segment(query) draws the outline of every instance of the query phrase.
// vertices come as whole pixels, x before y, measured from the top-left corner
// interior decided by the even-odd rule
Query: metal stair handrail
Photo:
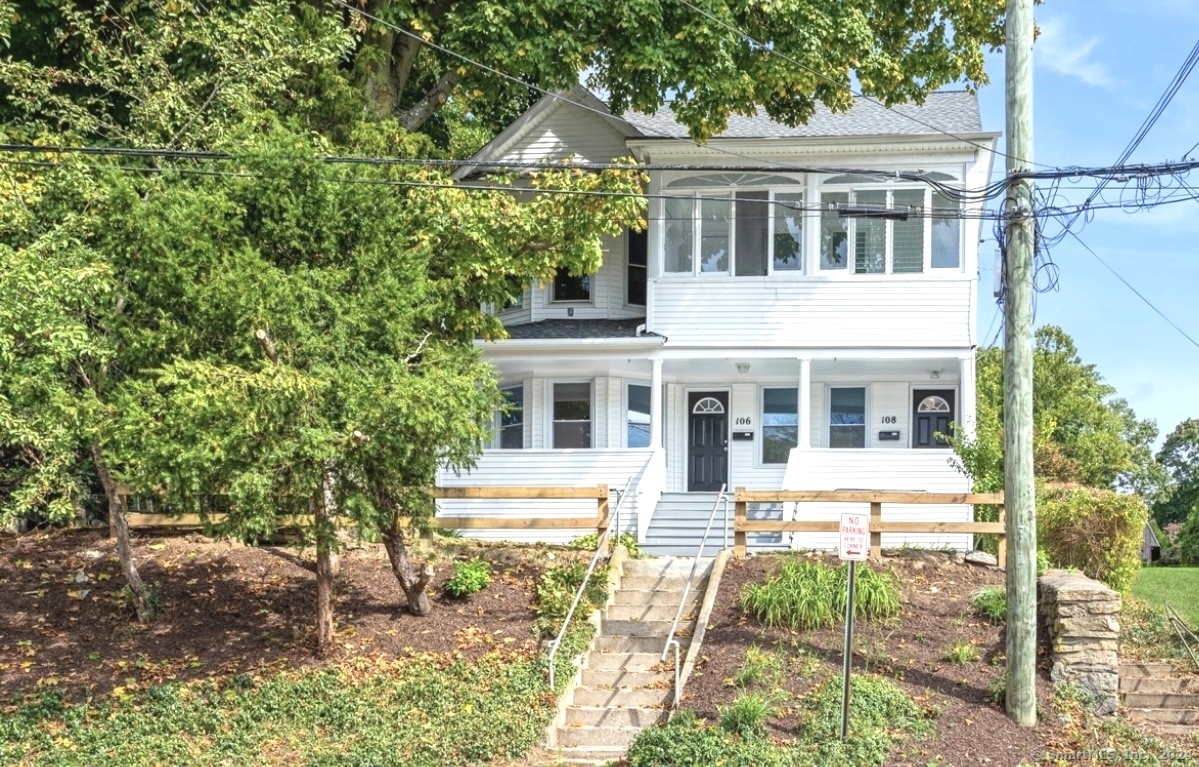
[[[678,708],[680,697],[679,683],[680,679],[679,657],[680,651],[680,644],[675,637],[698,566],[708,539],[717,510],[723,501],[725,509],[725,523],[724,546],[728,547],[728,532],[727,528],[728,512],[728,499],[726,493],[727,484],[722,484],[719,494],[715,500],[696,554],[691,571],[684,586],[681,599],[663,650],[660,661],[665,661],[673,646],[675,659],[674,670],[674,708]]]
[[[623,490],[617,491],[617,502],[611,514],[610,524],[597,542],[597,546],[586,573],[557,635],[549,644],[548,662],[549,666],[549,684],[552,691],[554,688],[555,667],[554,660],[568,627],[569,623],[582,599],[590,578],[595,569],[608,541],[614,529],[620,535],[620,512],[624,502],[628,497],[633,477],[629,477]]]

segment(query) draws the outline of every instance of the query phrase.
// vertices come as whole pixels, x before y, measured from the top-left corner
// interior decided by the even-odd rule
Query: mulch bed
[[[894,752],[891,764],[926,764],[938,756],[957,766],[1011,767],[1032,761],[1031,755],[1042,743],[1042,724],[1032,730],[1017,726],[992,699],[992,686],[1003,676],[1004,630],[975,615],[969,604],[969,595],[983,585],[1003,585],[1003,573],[997,569],[957,563],[952,556],[937,552],[910,552],[905,556],[887,557],[883,565],[897,574],[903,606],[899,617],[885,622],[855,621],[853,672],[873,672],[895,679],[924,706],[936,706],[935,735],[905,743]],[[720,708],[729,704],[740,694],[731,682],[744,660],[747,647],[754,645],[767,650],[782,646],[790,657],[808,658],[808,675],[789,674],[784,685],[791,694],[802,694],[816,683],[831,677],[840,678],[844,635],[842,625],[802,634],[784,629],[767,629],[744,615],[738,598],[745,583],[766,581],[780,564],[781,556],[771,555],[729,561],[703,644],[701,661],[686,688],[683,705],[709,721],[717,721]],[[963,664],[947,661],[944,654],[953,644],[971,642],[983,651],[979,661]],[[771,734],[781,739],[794,738],[800,724],[793,714],[773,723]],[[1045,712],[1053,711],[1048,676],[1042,669],[1038,681],[1038,706]],[[834,558],[822,557],[828,564],[837,564]]]
[[[98,531],[66,531],[0,539],[0,704],[53,685],[73,701],[108,694],[113,688],[245,673],[268,667],[296,668],[338,662],[356,654],[388,658],[420,653],[449,654],[468,659],[497,648],[535,652],[532,603],[534,585],[547,561],[547,552],[452,543],[438,552],[432,615],[420,619],[409,614],[382,547],[375,544],[343,553],[335,612],[338,646],[333,658],[318,662],[313,656],[315,594],[312,553],[285,547],[248,547],[212,541],[199,535],[135,538],[134,549],[140,576],[160,594],[162,612],[146,625],[138,624],[122,593],[124,586],[112,541]],[[477,555],[493,561],[493,581],[483,592],[464,599],[449,599],[441,589],[454,572],[448,559]]]

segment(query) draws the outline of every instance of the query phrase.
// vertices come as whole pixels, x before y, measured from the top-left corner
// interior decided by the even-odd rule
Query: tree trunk
[[[434,570],[430,562],[415,563],[408,556],[404,531],[395,523],[390,529],[381,530],[383,542],[388,555],[393,573],[396,578],[408,601],[407,607],[412,614],[418,616],[425,616],[431,614],[431,605],[426,589],[434,574]]]
[[[336,526],[334,520],[335,510],[330,479],[326,474],[321,496],[315,504],[316,551],[317,555],[316,570],[317,600],[317,654],[324,658],[332,650],[334,641],[334,614],[333,609],[335,581],[339,572],[339,558],[337,554]]]
[[[147,590],[140,577],[133,559],[128,526],[124,511],[124,501],[104,459],[102,450],[98,444],[93,443],[91,449],[95,466],[106,496],[111,531],[116,535],[119,562],[127,585],[130,590],[139,622],[146,622],[152,617],[154,610],[149,598]]]

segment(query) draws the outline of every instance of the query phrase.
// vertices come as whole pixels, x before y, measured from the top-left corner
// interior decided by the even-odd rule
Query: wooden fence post
[[[597,530],[597,542],[602,539],[610,524],[609,513],[609,489],[607,484],[602,484],[597,486],[597,496],[598,506],[597,513],[598,517]]]
[[[869,556],[871,560],[877,561],[881,561],[881,532],[878,532],[882,521],[882,506],[881,502],[872,502],[870,505],[870,552]]]
[[[1001,533],[998,535],[997,556],[997,564],[1000,569],[1006,571],[1006,558],[1007,548],[1006,533]],[[1006,510],[1004,505],[1000,505],[998,512],[998,522],[1006,527]]]
[[[747,519],[747,503],[742,497],[745,488],[737,487],[735,494],[734,537],[734,556],[741,558],[745,557],[747,553],[747,535],[744,529],[744,525]]]

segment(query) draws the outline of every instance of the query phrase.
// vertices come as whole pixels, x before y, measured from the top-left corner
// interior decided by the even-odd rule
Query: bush
[[[479,592],[491,583],[491,567],[489,563],[479,559],[468,561],[454,561],[455,575],[445,584],[444,591],[449,597],[460,598]]]
[[[994,623],[1001,623],[1005,621],[1007,613],[1006,590],[1004,586],[986,586],[975,591],[970,598],[971,604],[977,613]]]
[[[1176,555],[1178,563],[1190,566],[1199,565],[1199,503],[1197,503],[1188,516],[1177,538],[1176,547]]]
[[[1128,589],[1141,566],[1140,554],[1143,541],[1143,531],[1150,515],[1139,496],[1118,494],[1112,491],[1077,487],[1050,487],[1042,490],[1037,505],[1038,540],[1052,561],[1061,566],[1074,568],[1122,593]]]
[[[595,532],[573,538],[568,545],[573,548],[578,548],[586,550],[593,551],[597,548],[598,542],[598,536]],[[616,538],[616,543],[626,548],[630,557],[635,559],[640,556],[640,552],[636,537],[631,533],[622,533]]]
[[[779,626],[797,630],[808,630],[834,624],[844,616],[848,567],[832,568],[820,563],[788,561],[784,564],[778,574],[764,584],[748,583],[741,593],[742,608],[767,626]],[[897,615],[901,606],[893,575],[863,567],[858,569],[856,582],[855,611],[862,619],[879,619]]]
[[[536,628],[541,636],[553,635],[560,627],[582,583],[587,571],[587,563],[579,562],[548,568],[536,588],[537,593],[534,609],[537,616]],[[599,565],[592,574],[577,611],[585,614],[605,604],[608,594],[609,570],[606,565]]]

